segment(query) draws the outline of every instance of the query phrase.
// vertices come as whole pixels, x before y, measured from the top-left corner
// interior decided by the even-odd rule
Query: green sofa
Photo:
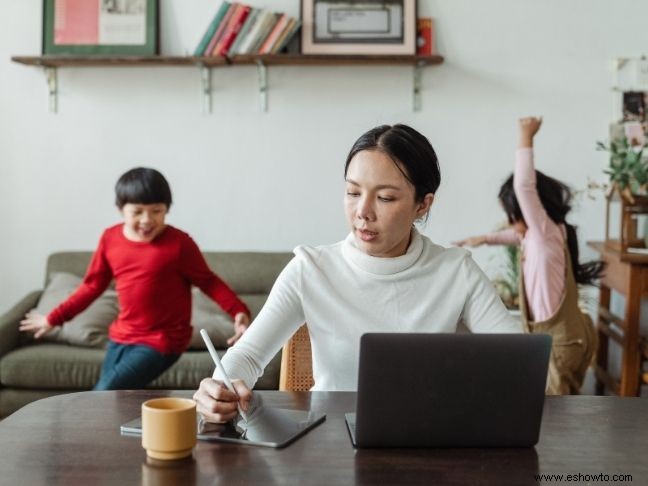
[[[38,290],[27,295],[0,318],[0,418],[8,415],[29,402],[54,395],[92,389],[98,378],[105,351],[101,349],[38,341],[18,331],[19,322],[26,313],[37,305],[43,290]],[[250,308],[253,316],[257,314],[266,299],[277,276],[292,257],[292,253],[226,252],[203,252],[210,267],[234,289]],[[195,389],[203,378],[211,375],[214,365],[206,350],[188,350],[170,369],[152,383],[148,388],[163,389]],[[45,286],[49,283],[51,275],[57,272],[65,272],[80,276],[84,274],[92,252],[62,252],[50,255],[47,262]],[[256,389],[277,389],[279,380],[280,352],[266,368],[264,374],[256,385]]]

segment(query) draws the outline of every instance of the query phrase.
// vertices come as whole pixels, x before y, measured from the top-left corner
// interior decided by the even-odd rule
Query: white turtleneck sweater
[[[335,391],[356,391],[360,335],[370,332],[455,333],[460,318],[474,333],[522,333],[521,324],[511,317],[497,295],[491,283],[465,250],[458,248],[442,248],[413,229],[411,242],[406,254],[395,258],[381,258],[369,256],[356,247],[352,233],[343,241],[329,246],[311,247],[299,246],[294,251],[295,255],[278,277],[262,310],[244,335],[224,356],[223,364],[230,378],[239,378],[252,388],[268,363],[301,325],[307,322],[312,346],[314,390]]]

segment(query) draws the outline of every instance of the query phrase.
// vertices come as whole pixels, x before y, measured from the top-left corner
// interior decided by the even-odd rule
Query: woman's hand
[[[487,243],[486,237],[484,234],[479,236],[475,236],[471,237],[458,241],[452,243],[453,245],[463,247],[463,246],[474,247],[478,247],[482,245]]]
[[[542,117],[526,117],[519,120],[519,128],[520,142],[519,144],[520,148],[533,148],[533,139],[536,134],[539,130],[541,126],[542,122]]]
[[[24,319],[20,321],[19,331],[34,332],[34,339],[38,339],[54,328],[49,323],[46,316],[38,313],[33,310],[26,314]]]
[[[201,381],[199,388],[194,394],[193,398],[197,403],[196,409],[207,422],[222,423],[229,421],[235,418],[238,414],[237,405],[240,405],[243,411],[247,411],[252,397],[252,393],[242,380],[236,379],[231,381],[237,393],[228,390],[222,382],[210,378],[206,378]]]
[[[236,342],[237,342],[250,325],[250,318],[245,312],[240,312],[235,315],[234,324],[234,328],[235,334],[230,338],[227,341],[228,346],[232,346]]]

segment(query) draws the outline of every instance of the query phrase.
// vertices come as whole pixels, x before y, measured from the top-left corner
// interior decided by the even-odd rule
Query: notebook
[[[356,412],[346,414],[346,424],[355,447],[530,447],[538,442],[551,346],[551,337],[547,335],[509,334],[414,334],[368,333],[361,336]]]

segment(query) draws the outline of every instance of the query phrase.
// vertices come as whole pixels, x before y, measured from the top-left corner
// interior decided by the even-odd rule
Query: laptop
[[[420,334],[368,333],[361,336],[356,411],[345,416],[352,443],[356,447],[531,447],[538,442],[551,348],[550,335],[508,334]]]

